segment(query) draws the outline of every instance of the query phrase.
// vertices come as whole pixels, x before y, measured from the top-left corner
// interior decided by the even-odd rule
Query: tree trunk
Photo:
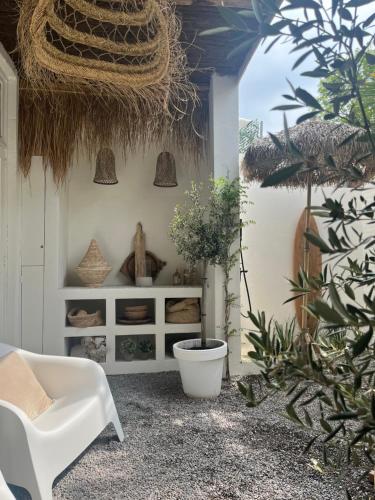
[[[225,361],[225,376],[226,380],[230,381],[230,377],[229,354],[229,338],[230,324],[230,320],[231,300],[229,290],[229,283],[230,279],[228,266],[226,265],[223,270],[224,270],[224,302],[225,306],[224,315],[224,339],[228,345],[228,350]]]
[[[207,277],[208,265],[207,261],[203,261],[203,265],[202,286],[201,311],[201,348],[207,348],[207,341],[206,320],[206,305],[207,283]]]

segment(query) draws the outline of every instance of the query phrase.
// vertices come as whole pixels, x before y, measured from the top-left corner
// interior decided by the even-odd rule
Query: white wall
[[[162,188],[153,186],[157,156],[163,150],[162,146],[153,146],[144,153],[132,154],[124,161],[120,150],[115,151],[118,184],[109,186],[94,184],[95,158],[90,161],[87,157],[81,158],[73,169],[66,187],[68,214],[67,232],[68,236],[67,255],[68,268],[67,284],[79,286],[80,282],[74,271],[86,251],[91,239],[95,238],[108,262],[113,268],[106,280],[105,285],[119,285],[130,283],[119,270],[124,260],[133,249],[133,239],[138,221],[142,223],[146,236],[146,248],[154,253],[161,259],[167,262],[155,283],[159,285],[171,284],[173,275],[177,266],[184,267],[182,259],[178,257],[173,243],[167,235],[174,208],[177,203],[181,203],[184,193],[190,186],[193,179],[199,182],[207,179],[209,175],[207,161],[197,167],[192,160],[185,159],[175,151],[170,150],[175,156],[176,161],[178,188]]]
[[[295,313],[295,306],[294,302],[283,305],[284,301],[291,296],[289,283],[287,279],[293,276],[293,257],[295,233],[298,221],[306,205],[306,190],[299,189],[273,188],[261,188],[257,185],[251,185],[248,189],[248,196],[253,205],[249,205],[246,219],[252,219],[256,222],[246,227],[243,232],[243,243],[246,248],[244,252],[245,267],[248,271],[247,275],[251,298],[253,311],[264,310],[268,318],[272,317],[282,322],[292,318]],[[312,195],[312,205],[320,205],[323,201],[322,188],[313,188]],[[242,312],[246,313],[248,305],[244,283],[241,282],[241,302]],[[322,219],[316,218],[320,234],[326,236],[326,227]],[[338,198],[343,194],[344,190],[340,188],[333,196]],[[246,328],[250,325],[247,320],[242,318],[242,327]],[[327,197],[333,193],[332,188],[324,188]]]
[[[238,94],[238,82],[236,77],[226,76],[221,76],[214,74],[211,81],[210,98],[210,160],[214,177],[227,176],[232,179],[238,177],[239,173],[238,151],[239,141]],[[224,312],[224,301],[223,274],[221,269],[217,267],[209,271],[209,283],[214,290],[210,291],[208,301],[208,333],[217,338],[223,338]],[[229,339],[230,367],[231,375],[242,373],[241,356],[240,315],[240,308],[233,306],[230,314],[231,328],[238,332]],[[240,299],[239,263],[231,271],[230,292]]]

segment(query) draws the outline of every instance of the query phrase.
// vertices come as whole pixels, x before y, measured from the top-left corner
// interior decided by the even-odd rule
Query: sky
[[[301,72],[311,68],[311,64],[306,61],[295,70],[291,70],[295,60],[299,57],[299,53],[288,54],[293,46],[291,43],[277,44],[266,54],[264,52],[268,44],[258,47],[243,76],[240,84],[239,95],[240,118],[257,119],[263,121],[264,136],[269,132],[277,132],[283,129],[283,112],[270,110],[275,106],[288,103],[282,96],[283,93],[290,93],[290,88],[286,80],[288,78],[295,87],[301,86],[313,95],[317,94],[318,79],[299,76]],[[287,112],[288,125],[294,125],[296,119],[306,111],[302,108]]]
[[[243,76],[240,85],[239,105],[241,118],[256,119],[263,121],[263,132],[265,136],[268,132],[277,132],[283,129],[283,111],[271,111],[272,107],[288,102],[282,97],[282,93],[291,93],[286,78],[288,78],[295,87],[301,86],[313,95],[317,94],[319,79],[299,76],[303,71],[310,70],[315,66],[314,61],[309,58],[295,70],[290,70],[301,52],[289,54],[293,47],[293,43],[276,44],[267,54],[263,54],[269,42],[258,47]],[[288,125],[294,125],[298,117],[307,111],[303,108],[287,112]],[[365,18],[373,12],[374,7],[373,3],[361,7],[360,17]]]

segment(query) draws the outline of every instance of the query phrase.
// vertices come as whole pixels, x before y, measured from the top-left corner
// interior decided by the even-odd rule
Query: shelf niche
[[[89,342],[91,339],[98,344],[97,347],[104,344],[104,347],[107,347],[107,339],[105,335],[98,336],[82,335],[84,336],[70,337],[65,337],[65,352],[67,356],[87,359],[91,359],[97,362],[101,363],[105,363],[107,356],[107,352],[98,352],[92,356],[86,355],[85,348],[82,344],[82,340],[85,339]]]
[[[201,314],[201,301],[199,297],[194,297],[178,298],[175,297],[171,298],[165,298],[164,311],[165,309],[165,324],[176,324],[180,325],[189,324],[200,324]],[[184,310],[172,312],[170,314],[173,318],[173,320],[167,319],[168,314],[167,311],[167,304],[169,303],[177,307],[179,302],[186,301],[195,300],[198,302],[198,306],[197,311],[191,310]]]
[[[116,299],[116,324],[118,325],[125,324],[129,325],[150,324],[155,324],[155,299],[151,298],[139,298],[125,299]],[[125,307],[134,307],[136,306],[147,306],[148,310],[147,317],[150,320],[146,322],[140,321],[132,321],[126,319],[126,323],[120,320],[125,320]]]
[[[156,359],[156,339],[154,334],[150,334],[144,335],[139,334],[137,335],[117,335],[115,342],[115,358],[116,362],[150,361]],[[135,352],[124,352],[123,345],[122,344],[127,341],[135,344]],[[141,348],[143,342],[150,345],[153,351],[147,352],[143,352]]]
[[[99,310],[103,321],[102,327],[106,325],[106,299],[81,299],[77,300],[65,300],[66,316],[66,321],[65,326],[70,327],[74,326],[69,322],[68,313],[74,309],[85,310],[89,314],[93,314]],[[82,327],[85,328],[93,328],[91,327]]]

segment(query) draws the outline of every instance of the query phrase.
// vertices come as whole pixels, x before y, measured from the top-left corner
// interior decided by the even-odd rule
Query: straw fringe
[[[75,152],[80,148],[85,148],[91,157],[102,147],[121,144],[125,155],[152,142],[165,141],[170,137],[197,158],[203,153],[207,122],[205,105],[200,106],[195,87],[190,81],[185,56],[179,42],[181,27],[168,0],[107,0],[109,8],[98,7],[95,0],[20,0],[20,17],[18,27],[18,39],[22,62],[20,92],[20,162],[22,173],[29,175],[32,155],[42,155],[45,168],[51,167],[57,185],[64,180],[73,161]],[[113,35],[99,36],[81,31],[58,16],[56,7],[66,3],[71,8],[80,8],[81,15],[90,15],[90,19],[119,19],[140,24],[149,21],[147,25],[139,28],[119,26],[120,40]],[[57,42],[53,43],[46,35],[46,17],[63,38],[69,40],[74,30],[72,44],[87,46],[92,52],[90,58],[60,50]],[[192,126],[192,115],[199,126]],[[110,55],[102,60],[102,52]],[[123,59],[117,64],[117,56]]]

